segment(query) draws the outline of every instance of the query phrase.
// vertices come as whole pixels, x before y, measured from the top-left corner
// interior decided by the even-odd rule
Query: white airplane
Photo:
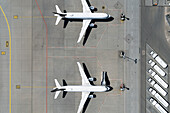
[[[93,13],[91,12],[95,10],[93,9],[97,9],[93,7],[95,6],[90,6],[89,8],[87,1],[85,0],[81,0],[83,7],[83,12],[75,12],[77,13],[73,12],[68,13],[67,14],[65,10],[64,13],[62,13],[57,5],[56,6],[56,11],[58,12],[54,12],[54,16],[57,16],[57,19],[55,25],[57,25],[61,19],[67,19],[71,20],[69,19],[78,20],[83,20],[83,25],[81,29],[77,43],[79,43],[80,42],[88,27],[92,27],[92,28],[96,26],[95,24],[90,21],[95,20],[103,20],[111,18],[114,18],[112,17],[108,14],[104,13]]]
[[[51,92],[56,92],[54,98],[55,99],[57,99],[58,96],[61,91],[63,91],[63,98],[64,98],[67,92],[82,92],[82,96],[79,106],[77,113],[80,113],[83,109],[86,106],[84,106],[87,101],[89,102],[90,100],[87,99],[95,98],[96,96],[96,95],[92,93],[97,92],[107,92],[112,90],[113,89],[110,85],[110,82],[106,79],[108,79],[107,74],[107,72],[103,72],[103,77],[101,82],[101,86],[95,86],[89,82],[95,81],[97,79],[90,77],[91,78],[86,77],[89,76],[85,74],[85,72],[81,66],[79,62],[77,62],[78,67],[80,72],[80,74],[82,78],[82,85],[77,85],[77,86],[75,85],[67,86],[67,84],[64,79],[63,82],[63,86],[61,86],[57,80],[56,78],[55,80],[56,88],[55,86]]]

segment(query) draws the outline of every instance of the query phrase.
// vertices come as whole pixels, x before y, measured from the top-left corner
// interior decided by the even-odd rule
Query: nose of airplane
[[[111,18],[112,16],[108,14],[108,18]]]
[[[110,91],[113,90],[112,86],[111,88],[110,86]]]
[[[115,19],[110,15],[108,15],[108,19],[111,21]]]
[[[109,91],[111,91],[113,88],[110,86],[108,86],[107,89]]]

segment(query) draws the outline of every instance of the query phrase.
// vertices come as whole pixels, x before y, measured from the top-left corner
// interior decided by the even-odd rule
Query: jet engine
[[[94,94],[92,94],[87,97],[89,98],[96,98],[96,95]]]
[[[93,11],[97,11],[97,8],[93,7],[95,6],[90,6],[90,10]]]
[[[94,77],[91,77],[87,79],[89,79],[89,81],[92,81],[90,82],[95,81],[98,80]]]
[[[97,28],[97,25],[93,23],[91,23],[90,22],[89,27],[93,28]]]

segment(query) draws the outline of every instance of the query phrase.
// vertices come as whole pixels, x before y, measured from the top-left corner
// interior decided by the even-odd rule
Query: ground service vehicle
[[[165,110],[161,105],[156,102],[156,100],[151,97],[149,100],[152,104],[152,105],[156,107],[158,111],[160,111],[162,113],[169,113],[166,111]]]
[[[153,67],[161,76],[165,76],[166,74],[158,65],[154,65]]]
[[[167,101],[165,100],[163,100],[165,99],[161,97],[153,88],[149,88],[149,90],[148,90],[152,95],[156,97],[156,98],[160,103],[166,107],[170,106],[169,105]]]
[[[168,66],[165,62],[165,61],[160,58],[156,52],[152,51],[151,50],[150,54],[152,57],[153,58],[161,65],[164,69],[168,67]]]
[[[163,80],[156,74],[154,77],[160,85],[161,85],[165,88],[168,88],[168,84]]]
[[[155,59],[164,69],[168,67],[168,66],[158,55]]]
[[[148,81],[151,85],[152,86],[161,94],[164,96],[168,95],[167,94],[167,92],[161,87],[151,78],[149,78]]]

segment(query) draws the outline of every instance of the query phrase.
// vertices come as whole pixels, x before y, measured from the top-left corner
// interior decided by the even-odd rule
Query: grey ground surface
[[[59,6],[62,11],[65,9],[69,12],[74,11],[82,11],[82,6],[80,1],[74,0],[36,0],[29,1],[27,0],[9,0],[4,2],[0,2],[3,9],[7,16],[10,25],[12,37],[12,113],[75,113],[77,111],[81,97],[81,93],[68,93],[65,99],[61,99],[61,95],[54,101],[54,95],[50,91],[55,86],[54,81],[55,77],[62,84],[62,79],[66,80],[68,84],[74,85],[81,84],[81,80],[78,68],[76,62],[85,63],[91,76],[96,77],[98,81],[94,84],[100,85],[101,76],[102,71],[107,71],[110,79],[111,85],[114,89],[113,91],[106,93],[96,93],[97,97],[96,99],[92,99],[86,111],[88,113],[136,113],[140,112],[140,52],[139,54],[140,46],[140,0],[133,0],[129,2],[125,0],[114,1],[106,0],[98,0],[90,1],[92,5],[98,8],[98,12],[105,12],[112,15],[115,19],[110,22],[96,22],[98,28],[93,28],[84,47],[83,48],[82,43],[76,45],[76,42],[83,22],[70,22],[64,30],[62,20],[57,27],[54,24],[57,18],[53,17],[53,12],[55,12],[55,3]],[[5,20],[2,13],[0,13],[0,51],[6,50],[6,55],[1,55],[0,60],[1,64],[0,71],[1,76],[0,81],[1,88],[0,99],[0,112],[5,113],[9,112],[9,53],[8,55],[9,49],[5,47],[5,41],[9,40],[8,31]],[[129,58],[137,59],[137,64],[130,60],[120,58],[119,53],[122,49]],[[121,83],[125,83],[130,89],[129,91],[122,92],[118,89]],[[129,21],[121,22],[120,19],[120,15],[123,11],[130,19]],[[18,19],[13,19],[13,15],[18,15]],[[16,85],[21,85],[21,89],[16,89]],[[101,8],[105,5],[105,9]],[[44,20],[42,19],[42,15],[44,16]]]

